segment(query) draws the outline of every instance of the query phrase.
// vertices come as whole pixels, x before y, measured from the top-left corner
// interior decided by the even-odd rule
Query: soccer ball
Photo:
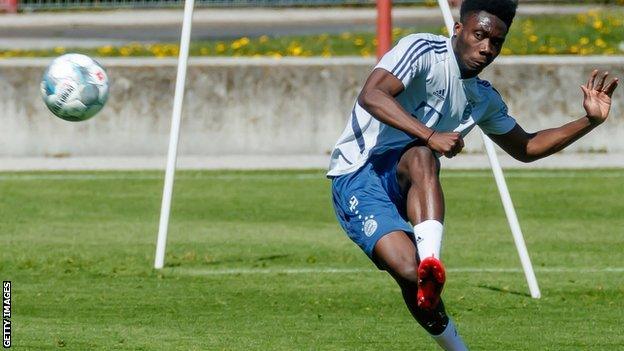
[[[81,54],[65,54],[53,60],[44,73],[41,85],[41,93],[44,101],[51,112],[60,118],[69,121],[83,121],[92,117],[102,109],[107,100],[109,87],[107,75],[103,67],[91,58]]]

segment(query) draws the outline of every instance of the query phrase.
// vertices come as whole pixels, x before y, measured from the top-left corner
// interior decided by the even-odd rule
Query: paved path
[[[72,158],[0,158],[0,171],[62,170],[164,170],[166,166],[166,157],[102,157]],[[241,156],[203,157],[181,156],[178,160],[178,169],[242,169],[326,169],[328,162],[328,156],[322,155],[265,156]],[[624,154],[564,154],[557,155],[529,164],[524,164],[514,160],[505,155],[500,155],[499,159],[503,168],[516,168],[520,169],[541,168],[624,168]],[[486,155],[473,154],[471,155],[460,155],[451,160],[442,157],[442,168],[447,169],[489,169],[489,162]]]
[[[165,10],[119,10],[92,12],[47,12],[12,15],[0,15],[0,48],[22,49],[51,48],[56,46],[73,47],[95,47],[108,44],[119,45],[134,41],[146,43],[167,41],[174,42],[179,40],[183,10]],[[346,31],[375,31],[376,10],[372,8],[310,8],[300,9],[294,8],[271,9],[267,8],[245,9],[209,9],[203,8],[195,10],[193,25],[193,40],[228,39],[244,36],[255,37],[266,34],[271,36],[328,33],[338,33]],[[396,26],[420,26],[424,27],[439,26],[443,24],[440,12],[437,8],[409,8],[394,8],[393,17]],[[519,8],[519,15],[548,14],[563,14],[584,12],[593,7],[586,6],[558,6],[526,5]]]

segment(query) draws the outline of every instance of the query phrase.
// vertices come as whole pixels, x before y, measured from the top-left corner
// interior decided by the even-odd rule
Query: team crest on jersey
[[[465,108],[461,118],[460,121],[461,124],[468,122],[471,117],[472,111],[472,107],[473,103],[470,101],[468,101]]]
[[[483,80],[479,79],[478,78],[477,83],[487,88],[488,87],[492,86],[491,85],[487,80]]]

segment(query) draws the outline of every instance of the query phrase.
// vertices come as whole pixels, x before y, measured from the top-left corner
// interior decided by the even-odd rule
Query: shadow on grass
[[[518,295],[518,296],[531,297],[531,295],[527,293],[522,292],[514,291],[508,289],[492,286],[481,284],[481,285],[476,286],[480,288],[502,293]]]
[[[279,254],[275,255],[263,256],[253,259],[245,258],[246,257],[228,258],[219,260],[215,260],[205,261],[200,264],[206,266],[213,266],[225,264],[238,263],[242,263],[249,262],[247,263],[259,262],[263,262],[276,260],[293,256],[290,254]],[[164,267],[177,267],[182,265],[182,261],[169,260],[173,262],[167,262]]]

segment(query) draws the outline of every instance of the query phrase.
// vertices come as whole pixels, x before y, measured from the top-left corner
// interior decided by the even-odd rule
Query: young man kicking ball
[[[585,116],[562,126],[533,133],[526,133],[508,113],[502,98],[487,81],[481,80],[476,76],[498,56],[516,12],[517,2],[513,0],[464,0],[460,10],[460,22],[455,24],[452,39],[430,34],[413,34],[402,39],[378,64],[368,78],[355,104],[346,127],[333,151],[328,175],[332,180],[333,203],[339,221],[349,236],[373,261],[379,268],[388,271],[400,286],[405,303],[413,316],[445,350],[467,350],[446,312],[440,296],[445,280],[445,272],[440,255],[444,218],[444,200],[439,178],[439,156],[451,158],[460,152],[464,146],[463,137],[477,125],[504,150],[519,161],[530,162],[560,151],[605,121],[609,113],[612,95],[618,84],[617,78],[607,82],[607,73],[592,72],[587,83],[582,87]]]

